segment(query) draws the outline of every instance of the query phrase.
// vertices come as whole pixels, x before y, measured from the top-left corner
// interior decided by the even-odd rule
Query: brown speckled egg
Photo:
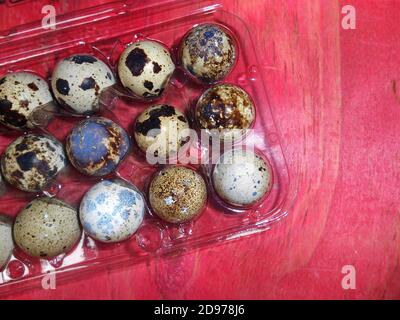
[[[21,190],[29,192],[38,192],[46,188],[49,184],[66,165],[66,157],[64,151],[63,145],[51,136],[35,134],[28,134],[20,137],[10,144],[1,158],[1,166],[4,177],[11,185]]]
[[[62,201],[52,198],[39,198],[34,200],[24,209],[20,212],[15,221],[13,233],[16,244],[26,253],[34,257],[47,258],[51,258],[70,251],[80,238],[81,232],[77,211],[72,207]]]
[[[165,168],[156,174],[150,185],[149,192],[149,199],[151,207],[154,213],[164,220],[171,223],[181,223],[189,221],[197,217],[202,212],[207,200],[207,192],[206,185],[202,177],[196,172],[186,167],[174,166]]]
[[[195,78],[204,83],[210,84],[221,80],[227,76],[234,66],[237,54],[234,40],[228,33],[219,26],[214,24],[200,25],[192,29],[185,37],[182,42],[180,50],[182,66]]]
[[[212,136],[222,140],[229,139],[237,140],[244,134],[246,129],[250,129],[255,119],[255,109],[251,97],[242,89],[234,85],[228,84],[219,84],[210,88],[201,96],[196,105],[195,114],[196,123],[200,129],[205,129]]]
[[[44,79],[34,74],[26,72],[17,72],[8,74],[0,79],[0,123],[10,128],[21,130],[32,128],[35,126],[32,120],[37,118],[50,117],[49,115],[39,115],[40,107],[44,106],[53,100],[47,83]],[[33,115],[35,111],[35,117]]]
[[[175,69],[175,66],[167,49],[157,41],[143,40],[131,44],[125,49],[120,58],[118,66],[118,72],[122,85],[129,90],[136,96],[146,99],[156,98],[161,96],[171,77]]]
[[[186,144],[189,140],[190,132],[188,131],[189,127],[188,121],[184,115],[173,107],[168,105],[156,105],[147,109],[137,118],[134,129],[135,140],[142,151],[147,152],[151,152],[151,156],[163,158],[177,154],[180,148]]]
[[[0,270],[4,267],[10,258],[11,257],[14,246],[12,235],[12,219],[4,215],[0,214]]]

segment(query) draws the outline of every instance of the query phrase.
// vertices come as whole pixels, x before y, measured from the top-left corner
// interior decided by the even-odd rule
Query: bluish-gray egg
[[[130,140],[129,136],[125,130],[111,120],[104,118],[96,117],[82,121],[75,126],[67,138],[66,145],[66,149],[68,157],[74,167],[82,173],[92,176],[104,176],[114,172],[118,166],[128,153],[130,149]]]
[[[81,203],[80,210],[80,219],[85,232],[95,239],[102,242],[118,242],[126,240],[134,234],[142,223],[145,212],[145,202],[143,197],[136,187],[120,179],[113,180],[104,180],[92,187],[85,195]]]

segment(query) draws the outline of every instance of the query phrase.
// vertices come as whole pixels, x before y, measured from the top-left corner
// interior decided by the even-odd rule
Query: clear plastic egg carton
[[[215,194],[211,181],[212,164],[192,164],[188,165],[205,178],[208,188],[208,199],[206,207],[198,219],[182,224],[170,224],[162,221],[148,210],[143,223],[137,232],[128,240],[114,244],[101,243],[91,238],[83,232],[80,240],[69,253],[50,260],[31,258],[16,247],[10,260],[0,273],[0,294],[40,285],[41,278],[49,272],[57,272],[57,281],[74,278],[102,269],[125,266],[141,262],[159,255],[174,254],[207,245],[215,245],[266,230],[286,216],[294,201],[296,191],[288,170],[273,117],[273,108],[269,103],[266,92],[268,85],[264,83],[255,52],[250,31],[241,19],[227,12],[216,1],[197,1],[195,6],[187,1],[156,1],[138,6],[136,2],[121,1],[58,17],[56,30],[43,30],[39,23],[21,27],[18,31],[0,39],[0,75],[17,71],[31,71],[50,81],[51,74],[57,62],[66,57],[76,53],[90,53],[108,63],[116,76],[118,58],[127,45],[139,39],[153,39],[160,42],[170,49],[177,67],[170,84],[161,98],[155,101],[141,101],[130,97],[120,90],[109,90],[101,97],[102,107],[98,114],[116,122],[128,132],[134,142],[132,127],[137,116],[150,105],[163,103],[173,105],[189,117],[198,99],[211,86],[197,83],[178,66],[178,46],[185,34],[194,26],[206,23],[217,24],[228,30],[235,39],[238,53],[235,66],[231,72],[222,82],[238,85],[251,95],[256,109],[256,118],[252,133],[239,143],[253,146],[271,166],[273,182],[270,192],[256,206],[238,210],[222,203]],[[77,208],[84,194],[101,179],[82,175],[70,165],[43,193],[31,194],[6,186],[0,199],[0,212],[14,218],[32,199],[43,194],[56,197]],[[107,178],[120,177],[134,184],[146,196],[150,179],[163,166],[147,164],[145,157],[133,142],[133,147],[116,172]],[[30,131],[48,133],[64,143],[69,131],[85,117],[64,113],[56,113],[54,118],[45,129],[35,129]],[[24,133],[1,129],[0,148],[1,154],[13,140]],[[206,151],[199,147],[200,153]]]

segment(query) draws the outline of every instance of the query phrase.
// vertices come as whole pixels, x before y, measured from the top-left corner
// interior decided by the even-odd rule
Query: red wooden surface
[[[357,30],[345,30],[341,28],[341,9],[348,1],[268,0],[224,0],[225,9],[241,16],[252,30],[275,115],[282,137],[289,166],[298,172],[300,182],[297,202],[288,217],[269,231],[220,246],[193,251],[185,255],[109,272],[97,273],[90,277],[58,286],[56,290],[48,291],[41,289],[10,295],[8,299],[47,298],[77,298],[172,299],[176,298],[227,299],[325,299],[396,299],[400,298],[400,271],[399,267],[400,241],[400,138],[400,26],[398,22],[400,11],[400,1],[352,0],[351,4],[357,9]],[[11,11],[0,10],[0,29],[26,21],[41,18],[41,5],[47,1],[37,1],[35,5],[20,5]],[[342,290],[343,265],[354,265],[356,273],[356,290]],[[66,1],[59,7],[59,12],[93,4],[93,1]]]

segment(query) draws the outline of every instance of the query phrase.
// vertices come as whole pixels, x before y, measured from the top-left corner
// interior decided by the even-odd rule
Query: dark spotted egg
[[[147,158],[151,157],[164,159],[177,154],[181,147],[183,147],[189,140],[190,136],[188,120],[186,118],[183,114],[172,106],[168,105],[156,105],[147,109],[137,117],[134,129],[134,136],[137,143],[141,150],[147,154]]]
[[[67,138],[66,145],[67,154],[70,161],[77,170],[87,175],[94,176],[105,176],[115,171],[120,163],[130,150],[130,140],[129,136],[125,130],[111,120],[104,118],[95,117],[82,121],[75,126]]]
[[[35,126],[33,122],[33,113],[40,110],[40,107],[52,102],[53,99],[46,81],[35,74],[24,72],[17,72],[6,75],[0,79],[0,123],[10,128],[22,130],[32,128]]]
[[[39,192],[46,188],[57,175],[66,165],[66,160],[63,145],[55,139],[47,135],[29,134],[20,137],[10,144],[1,158],[1,166],[4,177],[11,185],[21,190],[29,192]]]
[[[61,106],[68,110],[78,114],[90,114],[96,112],[99,108],[99,96],[101,91],[111,86],[115,83],[115,78],[110,68],[102,61],[91,55],[81,54],[71,56],[59,62],[53,71],[51,84],[54,95]]]
[[[0,214],[0,270],[6,265],[12,254],[14,248],[14,244],[12,234],[12,230],[13,224],[12,219],[5,215]]]
[[[227,76],[234,66],[237,54],[234,40],[227,32],[217,25],[211,24],[200,25],[192,29],[184,38],[181,44],[180,51],[181,63],[184,69],[194,77],[200,81],[208,84],[216,82],[221,80]]]
[[[119,77],[123,86],[132,92],[136,96],[147,99],[160,97],[169,81],[175,69],[175,66],[171,58],[169,51],[162,45],[156,41],[143,40],[134,43],[128,46],[122,54],[119,61],[118,70]]]
[[[14,226],[13,233],[16,244],[26,253],[31,256],[41,258],[52,258],[70,251],[78,241],[81,235],[81,230],[79,222],[77,210],[69,205],[57,199],[43,197],[34,200],[25,207],[18,215],[15,221]]]
[[[255,119],[255,109],[251,97],[242,89],[234,85],[228,84],[218,84],[207,90],[200,98],[197,103],[195,110],[195,120],[200,129],[204,129],[211,136],[223,140],[237,140],[245,134],[247,129],[250,129]]]

